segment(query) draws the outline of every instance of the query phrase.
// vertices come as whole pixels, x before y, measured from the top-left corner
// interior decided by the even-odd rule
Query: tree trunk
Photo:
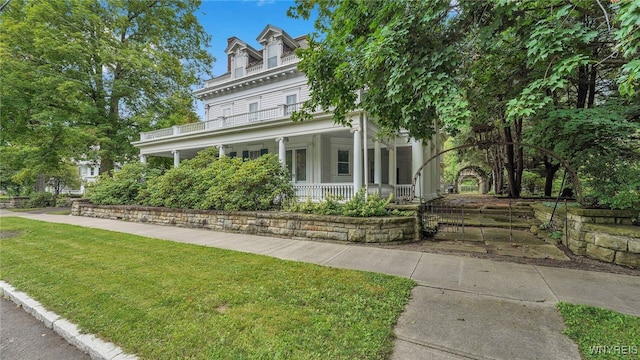
[[[546,177],[545,181],[544,196],[548,197],[552,196],[553,181],[554,177],[560,166],[560,163],[554,164],[549,161],[547,156],[544,156],[545,175]]]
[[[522,160],[518,160],[516,157],[516,152],[514,144],[508,144],[505,146],[506,156],[506,163],[508,186],[508,197],[520,197],[520,188],[518,178],[522,179],[521,178],[521,169],[520,172],[520,176],[517,177],[519,164]],[[511,128],[510,126],[505,126],[503,130],[504,134],[505,142],[511,143],[514,141],[513,138]]]

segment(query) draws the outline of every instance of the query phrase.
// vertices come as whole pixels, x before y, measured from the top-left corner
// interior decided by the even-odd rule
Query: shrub
[[[56,202],[55,198],[53,194],[48,192],[35,192],[30,195],[28,206],[31,208],[37,208],[55,206]]]
[[[101,175],[97,182],[92,186],[89,194],[89,198],[94,204],[111,205],[131,205],[138,204],[137,200],[138,196],[147,186],[147,181],[160,175],[160,170],[150,168],[145,164],[137,162],[133,162],[124,165],[120,170],[115,172],[112,177],[107,174]]]
[[[203,171],[217,160],[217,153],[213,153],[211,149],[207,149],[199,153],[194,159],[183,161],[180,166],[169,170],[161,176],[156,177],[148,180],[148,185],[139,194],[137,199],[140,204],[151,206],[161,206],[171,208],[182,208],[187,209],[198,208],[197,206],[208,189],[202,177]]]
[[[223,158],[218,161],[215,167],[206,170],[205,182],[208,187],[204,201],[200,204],[199,208],[210,209],[218,209],[227,211],[248,210],[264,210],[276,208],[281,208],[286,199],[293,197],[294,191],[287,170],[283,168],[277,156],[272,154],[266,154],[254,160],[244,161],[237,159]]]
[[[394,215],[405,216],[410,215],[410,212],[392,211],[387,210],[386,207],[392,199],[391,195],[386,199],[381,198],[376,194],[368,195],[365,200],[365,189],[361,188],[349,201],[340,204],[339,200],[331,196],[327,196],[323,201],[315,203],[309,199],[303,203],[298,203],[292,202],[287,205],[286,211],[295,212],[310,213],[322,215],[333,215],[355,217],[366,217]]]
[[[141,204],[152,206],[162,206],[172,208],[179,208],[234,211],[241,210],[264,210],[281,207],[283,199],[293,196],[293,188],[286,172],[275,155],[264,155],[255,160],[244,161],[239,158],[222,157],[218,159],[216,149],[208,149],[201,152],[193,159],[185,161],[178,167],[168,171],[162,176],[150,180],[148,187],[139,193],[138,200]]]

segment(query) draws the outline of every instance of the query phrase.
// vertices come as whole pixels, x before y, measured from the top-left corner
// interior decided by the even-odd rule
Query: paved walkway
[[[0,216],[19,216],[33,219],[129,233],[156,238],[228,249],[336,267],[378,272],[412,278],[417,282],[405,312],[400,318],[395,328],[397,339],[392,359],[580,359],[576,345],[562,334],[563,323],[554,306],[559,301],[598,306],[640,316],[640,277],[508,263],[481,259],[398,250],[381,249],[354,245],[294,240],[163,226],[81,217],[39,214],[11,213],[0,210]]]

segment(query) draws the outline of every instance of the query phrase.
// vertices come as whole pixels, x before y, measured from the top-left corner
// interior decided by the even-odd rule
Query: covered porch
[[[426,200],[437,197],[440,184],[440,161],[433,161],[422,170],[415,187],[415,198],[412,193],[413,176],[437,148],[432,141],[426,142],[413,140],[405,134],[399,134],[391,139],[376,138],[377,130],[373,123],[366,123],[366,117],[359,113],[353,115],[351,127],[335,125],[328,116],[317,118],[311,121],[294,123],[287,119],[283,121],[256,122],[250,126],[226,128],[213,128],[201,125],[198,130],[185,133],[175,128],[159,136],[162,130],[155,131],[152,135],[141,133],[141,141],[134,143],[141,150],[140,158],[144,163],[149,156],[171,157],[175,167],[183,160],[193,158],[199,151],[216,146],[220,156],[240,157],[244,159],[254,159],[265,154],[277,154],[283,166],[287,168],[299,201],[320,201],[328,196],[349,201],[359,189],[366,185],[369,193],[379,192],[384,198],[392,194],[395,201]]]

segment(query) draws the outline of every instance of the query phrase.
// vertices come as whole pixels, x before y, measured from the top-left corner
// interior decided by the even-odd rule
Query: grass
[[[47,308],[77,324],[84,332],[93,333],[144,359],[383,359],[389,357],[393,349],[393,326],[408,300],[413,280],[366,272],[338,269],[213,248],[172,242],[119,233],[3,216],[0,225],[1,232],[18,236],[0,236],[2,249],[0,253],[1,278],[42,303]]]
[[[583,305],[575,305],[567,303],[560,303],[556,306],[564,319],[565,327],[564,334],[573,340],[578,346],[583,359],[640,359],[640,317],[618,313],[610,310]]]

